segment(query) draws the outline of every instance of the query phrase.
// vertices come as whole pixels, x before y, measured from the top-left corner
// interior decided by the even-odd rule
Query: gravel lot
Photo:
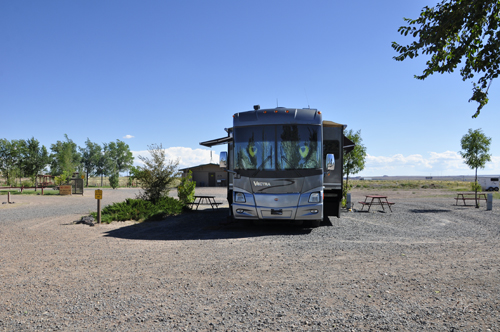
[[[164,221],[139,224],[124,222],[91,227],[73,222],[97,207],[91,190],[82,197],[13,196],[14,204],[0,206],[0,330],[13,331],[37,330],[188,331],[326,331],[500,331],[500,302],[499,263],[500,209],[496,201],[492,211],[481,208],[455,206],[452,194],[429,190],[386,192],[394,202],[393,213],[384,213],[375,208],[370,212],[345,212],[340,219],[334,217],[316,230],[285,225],[247,226],[238,223],[226,224],[227,205],[218,211],[204,210],[170,218]],[[135,196],[135,189],[104,190],[104,204]],[[226,191],[219,188],[198,188],[197,194],[213,193],[223,200]],[[383,194],[374,192],[353,191],[353,201],[363,200],[365,194]]]

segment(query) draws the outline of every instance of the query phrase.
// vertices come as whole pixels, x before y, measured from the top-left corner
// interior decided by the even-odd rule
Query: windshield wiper
[[[268,160],[270,160],[272,158],[272,154],[267,157],[266,158],[257,169],[255,173],[251,175],[253,176],[251,177],[255,177],[262,169],[263,171],[264,166]]]
[[[297,176],[301,177],[302,176],[300,172],[296,169],[294,168],[289,170],[293,170],[297,175]],[[283,155],[280,157],[285,160],[287,164],[291,164],[290,163],[287,158]],[[286,171],[286,168],[285,169]]]

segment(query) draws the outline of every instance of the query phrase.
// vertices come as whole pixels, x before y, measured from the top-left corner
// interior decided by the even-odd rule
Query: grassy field
[[[443,191],[447,191],[451,194],[464,191],[469,192],[471,191],[471,182],[457,181],[415,180],[350,180],[349,183],[353,186],[352,189],[365,190],[409,190],[432,189],[438,189]],[[111,188],[107,177],[103,178],[103,186],[101,186],[101,178],[95,177],[89,177],[89,188]],[[129,187],[129,177],[119,177],[119,187]],[[14,195],[21,194],[18,189],[2,189],[0,192],[1,195],[6,195],[8,190]],[[35,195],[39,193],[39,189],[37,192],[31,190],[24,190],[22,194],[31,195]],[[58,191],[47,191],[43,194],[58,194]],[[500,199],[500,193],[494,191],[494,198]],[[0,178],[0,187],[5,185],[5,180]],[[132,187],[139,186],[134,180]],[[175,183],[172,187],[176,187]]]
[[[19,189],[3,189],[1,190],[0,191],[0,195],[6,195],[10,192],[11,195],[41,195],[41,188],[36,191],[33,189],[29,189],[23,190],[22,194]],[[59,195],[59,190],[44,190],[44,195]]]
[[[388,181],[384,180],[353,180],[348,182],[352,184],[353,188],[373,189],[440,189],[454,191],[471,191],[471,182],[455,181],[443,181],[421,180]]]
[[[354,180],[349,182],[352,186],[353,189],[365,190],[413,190],[417,191],[423,189],[435,189],[449,192],[451,196],[457,192],[469,192],[473,191],[471,188],[471,182],[463,181],[444,181],[422,180],[406,180],[402,181],[382,180]],[[500,199],[500,192],[493,192],[493,197],[496,199]]]

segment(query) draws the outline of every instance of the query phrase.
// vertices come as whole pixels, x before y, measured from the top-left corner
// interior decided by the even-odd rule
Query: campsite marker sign
[[[101,204],[102,194],[102,190],[98,189],[96,190],[95,191],[95,198],[97,201],[97,220],[100,225],[101,222]]]

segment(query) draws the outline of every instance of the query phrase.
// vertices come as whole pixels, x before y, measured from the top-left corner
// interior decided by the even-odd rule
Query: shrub
[[[62,185],[68,183],[70,177],[70,173],[66,171],[64,171],[60,176],[56,176],[55,178],[55,182],[57,186]]]
[[[168,197],[169,188],[178,177],[178,172],[177,168],[180,160],[166,162],[166,153],[161,144],[159,145],[154,144],[148,147],[151,158],[140,156],[138,157],[144,164],[144,166],[139,167],[136,177],[140,182],[143,191],[138,197],[149,201],[156,202],[163,197]]]
[[[34,185],[32,181],[28,180],[24,180],[23,182],[22,180],[21,186],[24,187],[34,187]]]
[[[142,221],[161,220],[170,215],[176,215],[181,213],[185,205],[180,201],[171,197],[162,197],[155,203],[141,199],[127,199],[123,202],[114,203],[105,207],[101,212],[101,222],[109,223],[113,221],[124,221],[129,220]],[[92,211],[91,215],[97,220],[97,213]]]
[[[471,182],[470,185],[471,191],[480,191],[478,192],[482,191],[482,188],[480,184],[476,182]]]
[[[113,189],[116,189],[119,185],[119,174],[120,173],[116,172],[109,177],[109,181],[110,185]]]
[[[180,181],[180,184],[177,189],[178,189],[178,194],[179,200],[183,202],[185,204],[193,202],[195,198],[194,199],[195,192],[196,182],[192,181],[192,171],[190,170],[186,177],[182,177]]]
[[[347,186],[346,183],[346,181],[344,181],[344,185],[342,187],[342,197],[341,201],[342,207],[346,208],[346,203],[347,193],[351,190],[353,185],[350,182]]]

